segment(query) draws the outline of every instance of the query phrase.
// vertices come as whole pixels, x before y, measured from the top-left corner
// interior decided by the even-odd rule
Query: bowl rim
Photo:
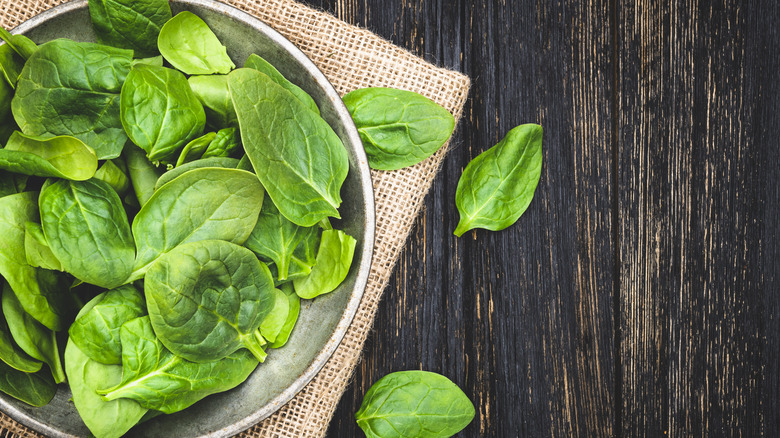
[[[232,436],[250,428],[279,410],[307,386],[322,369],[341,343],[358,310],[367,285],[373,254],[376,221],[374,191],[367,159],[360,137],[349,112],[335,88],[320,69],[300,49],[274,29],[260,19],[231,5],[215,0],[170,0],[170,2],[198,6],[218,12],[258,30],[286,51],[307,71],[333,104],[338,118],[344,125],[347,142],[344,146],[352,149],[356,158],[356,170],[362,190],[366,195],[362,203],[365,211],[363,246],[355,282],[350,298],[331,336],[306,370],[287,388],[261,408],[239,421],[221,429],[209,432],[200,436],[211,438]],[[11,30],[10,34],[23,34],[49,20],[82,8],[88,8],[88,0],[72,0],[49,9],[30,18]],[[22,424],[47,435],[62,437],[72,436],[37,420],[0,398],[0,410]]]

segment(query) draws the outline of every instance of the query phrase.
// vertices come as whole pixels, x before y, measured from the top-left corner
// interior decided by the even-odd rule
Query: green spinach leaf
[[[127,175],[126,170],[121,168],[117,163],[124,166],[120,159],[107,160],[95,173],[94,178],[102,181],[110,185],[117,193],[120,196],[124,195],[130,188],[130,181]]]
[[[278,280],[286,280],[288,275],[290,260],[296,248],[309,233],[309,229],[297,225],[282,216],[270,198],[266,197],[263,201],[263,205],[256,225],[244,245],[258,255],[263,261],[275,263],[278,270]]]
[[[346,150],[332,128],[320,117],[310,110],[289,92],[260,72],[250,69],[238,69],[228,75],[228,84],[237,114],[244,148],[261,182],[279,210],[287,219],[301,226],[311,226],[328,216],[340,217],[337,208],[341,202],[340,189],[347,175],[349,167]]]
[[[403,371],[386,375],[374,384],[366,394],[360,409],[355,416],[357,423],[369,438],[401,438],[408,437],[431,438],[448,438],[459,432],[471,422],[475,414],[475,408],[463,391],[445,377],[435,373],[420,371]]]
[[[118,365],[106,365],[93,360],[81,351],[73,341],[69,339],[65,349],[65,368],[72,395],[72,400],[82,420],[93,434],[99,438],[119,438],[132,428],[143,417],[147,410],[139,405],[136,401],[128,399],[122,399],[107,401],[95,391],[120,383],[122,376],[122,367]]]
[[[64,277],[52,271],[32,267],[27,262],[24,247],[26,222],[39,222],[37,192],[24,192],[0,198],[0,273],[13,289],[26,312],[50,329],[58,331],[63,329],[74,304],[67,292],[67,286],[64,282]]]
[[[27,262],[30,266],[51,270],[64,271],[62,263],[53,254],[45,238],[41,225],[37,223],[27,221],[25,224],[24,249]]]
[[[160,52],[167,61],[176,68],[189,75],[205,75],[218,73],[226,74],[236,67],[227,54],[227,50],[203,20],[191,12],[183,11],[175,16],[164,25],[158,38],[158,45]]]
[[[0,172],[0,198],[9,195],[23,192],[25,190],[28,176],[15,174],[8,172]]]
[[[171,19],[172,15],[168,0],[89,0],[89,9],[92,22],[99,42],[116,47],[134,50],[136,56],[142,57],[155,55],[158,51],[156,42],[162,26]]]
[[[230,98],[226,75],[204,75],[202,76],[193,76],[189,77],[188,81],[193,91],[203,105],[205,110],[208,123],[215,128],[238,127],[237,117],[232,102]]]
[[[244,67],[257,70],[266,75],[275,82],[289,91],[308,108],[319,115],[320,113],[318,106],[312,97],[302,89],[288,80],[271,64],[261,57],[255,54],[251,54],[246,61]]]
[[[46,185],[40,194],[39,203],[41,222],[44,234],[53,254],[61,261],[66,271],[82,281],[106,288],[112,288],[123,284],[132,271],[135,249],[126,213],[116,192],[107,184],[99,180],[92,179],[87,181],[70,181],[60,180]]]
[[[38,47],[34,42],[24,35],[12,35],[5,29],[0,27],[0,38],[18,54],[25,60],[29,59]]]
[[[124,323],[146,314],[146,306],[143,295],[130,284],[102,293],[88,302],[85,311],[80,312],[81,316],[69,327],[69,338],[91,359],[104,364],[121,364],[122,345],[120,341],[120,329]]]
[[[0,318],[0,361],[14,369],[20,371],[27,373],[33,373],[39,371],[42,367],[42,362],[35,359],[30,356],[15,343],[8,324],[4,318]],[[6,284],[4,287],[7,288]]]
[[[0,360],[0,391],[9,395],[32,406],[39,407],[48,404],[54,396],[57,390],[57,386],[52,378],[51,373],[42,370],[38,372],[34,373],[23,372],[15,369]]]
[[[276,341],[286,322],[290,309],[290,303],[285,293],[278,289],[273,289],[274,300],[272,308],[259,327],[260,333],[267,342],[271,343]]]
[[[118,157],[127,139],[120,118],[119,93],[130,68],[133,52],[92,43],[80,43],[63,39],[58,39],[44,44],[32,55],[23,68],[17,86],[17,90],[12,102],[13,116],[24,134],[35,136],[72,135],[94,149],[98,159],[108,159]]]
[[[138,213],[132,225],[137,251],[134,279],[140,278],[152,262],[166,252],[183,243],[212,239],[226,240],[240,245],[244,243],[255,226],[264,197],[262,187],[255,176],[250,173],[234,169],[204,168],[189,171],[160,187]]]
[[[47,364],[56,383],[63,383],[66,379],[60,356],[55,332],[42,325],[24,310],[10,287],[6,284],[2,292],[2,309],[12,336],[21,349],[31,357]]]
[[[240,135],[239,131],[235,128],[223,128],[217,132],[215,137],[208,146],[202,157],[204,159],[214,157],[228,157],[241,148]]]
[[[193,139],[201,135],[205,125],[205,115],[203,107],[190,88],[184,75],[175,70],[143,64],[137,64],[131,69],[121,90],[121,121],[127,134],[132,141],[146,151],[149,161],[166,161],[174,157],[177,150]]]
[[[122,350],[123,376],[120,385],[97,392],[110,401],[124,398],[135,400],[144,407],[161,411],[168,414],[180,411],[209,395],[231,389],[243,382],[257,366],[258,361],[248,350],[239,350],[218,361],[199,363],[190,362],[171,353],[156,337],[148,317],[141,317],[125,323],[121,328]]]
[[[144,151],[133,144],[129,144],[125,147],[124,156],[133,189],[140,206],[144,206],[154,193],[155,189],[155,185],[163,172],[163,170],[155,166],[148,160]]]
[[[12,46],[8,44],[0,45],[0,72],[10,87],[15,88],[18,79],[20,75],[26,59],[17,53]],[[18,35],[13,37],[13,39],[26,38]]]
[[[498,144],[473,159],[465,168],[456,188],[456,205],[460,214],[460,220],[454,233],[457,237],[474,228],[482,228],[495,231],[504,229],[515,223],[527,208],[532,199],[541,175],[542,159],[542,127],[534,124],[525,124],[512,129]]]
[[[191,141],[184,146],[176,162],[175,167],[178,167],[186,163],[200,159],[210,144],[216,136],[216,132],[210,132]]]
[[[270,343],[270,348],[281,348],[286,344],[297,321],[300,310],[300,299],[294,291],[292,284],[289,283],[281,285],[280,288],[287,298],[288,302],[288,310],[286,319],[275,339],[275,340]]]
[[[349,93],[342,98],[351,114],[362,140],[371,168],[381,170],[395,170],[417,164],[435,153],[449,138],[453,132],[455,125],[454,117],[448,111],[429,99],[414,92],[389,88],[362,88]]]
[[[154,331],[164,345],[176,355],[193,362],[206,362],[218,360],[242,348],[246,348],[261,361],[265,358],[263,347],[265,343],[259,332],[260,325],[272,309],[274,303],[273,280],[267,267],[258,260],[251,251],[235,244],[219,240],[206,240],[177,246],[154,263],[145,276],[144,289],[149,314]]]
[[[239,160],[233,158],[221,157],[211,157],[209,158],[204,158],[181,165],[164,173],[157,181],[154,189],[157,190],[164,185],[185,173],[191,170],[203,168],[221,168],[234,169],[237,167]]]
[[[74,180],[85,180],[91,178],[97,170],[98,162],[95,151],[80,140],[71,136],[41,137],[27,136],[17,131],[12,133],[5,148],[0,150],[0,170],[33,176],[52,177]]]
[[[349,271],[352,261],[356,244],[356,240],[342,231],[336,230],[323,230],[320,244],[316,258],[316,262],[309,276],[293,282],[297,294],[303,299],[312,299],[320,295],[331,292],[343,282]]]

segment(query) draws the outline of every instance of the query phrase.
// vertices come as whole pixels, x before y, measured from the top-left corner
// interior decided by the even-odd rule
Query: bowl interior
[[[170,2],[174,14],[187,9],[205,20],[227,48],[229,54],[237,66],[241,66],[251,53],[257,53],[273,64],[285,76],[311,94],[319,106],[323,117],[341,138],[349,154],[350,173],[342,189],[343,204],[340,210],[343,219],[334,225],[356,238],[358,243],[352,267],[346,281],[335,291],[311,301],[302,301],[300,316],[288,344],[282,349],[270,351],[267,359],[242,385],[228,392],[211,396],[180,413],[160,416],[135,427],[128,435],[141,437],[230,436],[253,425],[277,410],[309,382],[339,344],[358,307],[367,280],[374,234],[374,217],[373,194],[367,162],[355,127],[339,96],[321,72],[292,44],[260,21],[227,5],[208,0],[174,1]],[[36,409],[0,393],[0,408],[18,421],[50,436],[88,436],[89,432],[79,418],[70,398],[70,392],[66,385],[60,385],[54,400],[46,406]],[[57,7],[22,24],[12,33],[23,33],[39,44],[59,37],[90,42],[96,41],[90,19],[86,0],[78,0]]]

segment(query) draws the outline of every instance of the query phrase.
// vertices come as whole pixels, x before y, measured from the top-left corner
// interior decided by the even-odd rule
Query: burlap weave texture
[[[398,257],[447,149],[447,144],[433,156],[416,166],[392,172],[372,171],[376,205],[376,236],[373,260],[366,290],[358,312],[343,341],[320,373],[295,398],[269,418],[240,435],[246,437],[322,437],[326,432],[327,426],[357,364],[367,335],[372,325],[380,299]],[[458,121],[467,97],[470,81],[462,74],[434,66],[366,30],[348,24],[330,15],[289,0],[226,0],[230,4],[256,16],[274,28],[300,48],[324,73],[341,95],[358,88],[381,86],[404,89],[420,93],[440,104],[454,114]],[[33,16],[62,2],[55,0],[0,0],[0,25],[9,30]],[[0,412],[0,427],[6,429],[7,437],[39,437]]]

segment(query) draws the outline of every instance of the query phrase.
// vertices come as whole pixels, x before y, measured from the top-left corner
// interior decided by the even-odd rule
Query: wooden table
[[[478,437],[714,436],[780,436],[780,217],[780,129],[780,8],[775,1],[736,2],[452,0],[307,0],[345,20],[366,27],[434,63],[462,71],[474,79],[471,96],[448,155],[386,293],[363,359],[330,427],[329,437],[361,436],[352,418],[367,388],[381,376],[396,370],[421,369],[443,373],[462,387],[477,407],[477,418],[460,436]],[[513,126],[530,121],[544,125],[544,169],[534,201],[519,222],[503,232],[477,231],[456,239],[452,234],[458,218],[453,200],[458,179],[468,161],[498,141]]]

